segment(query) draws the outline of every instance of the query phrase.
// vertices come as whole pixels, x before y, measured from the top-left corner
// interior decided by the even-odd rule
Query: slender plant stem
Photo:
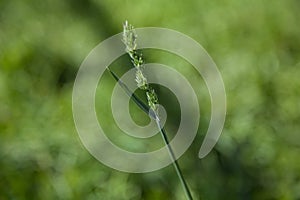
[[[161,126],[160,121],[156,120],[157,125],[160,130],[161,134],[162,137],[168,149],[168,151],[172,160],[172,163],[179,178],[185,193],[188,200],[192,200],[193,199],[191,193],[187,184],[184,178],[178,163],[176,159],[175,155],[171,146],[168,139],[167,134],[164,128]]]
[[[161,125],[159,119],[155,113],[154,112],[150,112],[151,108],[141,100],[127,87],[125,83],[123,83],[113,71],[108,67],[107,69],[113,77],[118,83],[128,96],[135,102],[138,107],[155,120],[159,129],[164,142],[166,145],[169,153],[172,160],[172,163],[175,169],[176,173],[179,178],[185,194],[188,200],[192,200],[193,199],[191,193],[187,184],[185,180],[179,165],[177,161],[173,150],[169,143],[169,138],[168,140],[167,134],[165,130]]]

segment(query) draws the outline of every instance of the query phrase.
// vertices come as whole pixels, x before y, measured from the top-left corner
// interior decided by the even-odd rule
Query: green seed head
[[[157,107],[158,102],[158,98],[154,90],[155,89],[150,88],[146,93],[147,96],[148,104],[153,111],[157,112],[158,106]]]
[[[136,72],[136,77],[135,79],[137,83],[137,86],[142,89],[145,90],[148,88],[147,80],[140,69],[137,69]]]
[[[126,47],[126,51],[129,53],[135,51],[137,46],[136,41],[137,36],[134,30],[134,27],[127,22],[129,21],[125,21],[125,23],[123,25],[123,41]]]
[[[126,21],[123,25],[123,43],[124,43],[126,47],[126,51],[129,55],[133,64],[136,69],[136,74],[135,81],[137,82],[137,86],[142,90],[146,90],[146,94],[148,102],[149,107],[157,114],[158,112],[158,98],[154,90],[149,85],[146,78],[143,73],[142,70],[144,65],[144,61],[142,55],[142,54],[137,52],[137,41],[136,43],[137,35],[135,31],[134,32],[134,27],[131,25]]]

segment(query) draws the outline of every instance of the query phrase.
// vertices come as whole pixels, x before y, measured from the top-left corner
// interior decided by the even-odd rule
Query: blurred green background
[[[250,1],[231,0],[227,1],[194,0],[188,1],[174,1],[154,0],[150,1],[120,0],[36,1],[0,0],[0,199],[110,199],[114,200],[131,199],[184,199],[184,194],[172,166],[146,174],[128,174],[108,168],[92,157],[82,145],[75,129],[72,114],[72,89],[78,68],[91,49],[106,38],[122,31],[122,24],[126,19],[136,27],[154,26],[175,29],[195,39],[206,49],[218,66],[224,80],[227,94],[227,117],[223,133],[215,149],[202,160],[198,159],[197,154],[210,119],[210,105],[207,90],[200,76],[196,77],[192,67],[187,67],[183,70],[186,75],[201,83],[196,89],[202,111],[199,132],[190,149],[178,160],[195,199],[300,199],[300,79],[300,0]],[[120,134],[110,115],[100,122],[121,146],[135,149],[144,148],[147,144],[129,140]],[[97,98],[104,99],[104,103],[96,105],[98,115],[103,116],[109,112],[109,95],[115,83],[107,72],[97,94]],[[169,131],[175,130],[179,117],[177,108],[178,103],[165,93],[163,88],[157,87],[161,102],[169,106]],[[164,53],[151,57],[151,51],[147,60],[164,61],[170,65],[183,64],[175,56]],[[129,70],[130,63],[128,57],[124,56],[112,66],[120,76],[126,68],[120,69],[118,62],[123,63]],[[133,119],[142,124],[147,122],[140,111],[131,105]],[[149,145],[156,148],[162,145],[162,141],[158,139]]]

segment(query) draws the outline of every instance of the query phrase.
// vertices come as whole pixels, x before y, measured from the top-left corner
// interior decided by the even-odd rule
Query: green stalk
[[[168,140],[167,134],[164,128],[161,126],[159,121],[157,119],[156,121],[161,133],[161,135],[168,149],[170,155],[173,162],[172,163],[178,176],[182,186],[184,190],[184,192],[188,200],[192,200],[193,199],[191,193],[187,184],[182,173],[182,172],[176,159],[173,151],[172,148],[169,143],[169,138]]]
[[[170,145],[165,129],[161,126],[158,111],[158,106],[159,104],[157,95],[152,87],[148,83],[146,78],[143,73],[144,64],[144,60],[141,53],[138,53],[137,48],[137,41],[136,43],[137,35],[135,32],[134,27],[126,21],[123,25],[123,43],[125,44],[126,50],[131,59],[132,63],[136,70],[136,78],[135,78],[138,87],[146,92],[148,104],[147,110],[144,103],[134,95],[132,97],[139,107],[151,115],[155,120],[159,129],[164,142],[166,145],[172,161],[174,167],[182,185],[184,189],[187,199],[192,200],[192,196],[189,189],[187,184],[183,176],[178,163],[176,159],[173,151]],[[123,90],[127,88],[123,86]],[[118,81],[120,84],[122,82]]]

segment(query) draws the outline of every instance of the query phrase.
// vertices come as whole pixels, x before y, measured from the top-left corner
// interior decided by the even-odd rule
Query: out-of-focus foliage
[[[182,71],[193,80],[201,85],[196,89],[202,112],[199,133],[191,148],[179,160],[184,174],[196,198],[209,199],[300,199],[300,105],[299,101],[300,93],[300,2],[296,0],[252,1],[231,0],[227,1],[196,0],[190,1],[166,1],[162,0],[144,1],[122,0],[36,1],[1,0],[0,5],[0,199],[183,199],[183,192],[172,166],[147,174],[128,174],[113,170],[99,163],[83,147],[76,132],[72,117],[71,98],[73,82],[80,64],[91,49],[108,37],[122,31],[122,24],[127,18],[135,27],[155,26],[171,28],[187,34],[202,44],[215,61],[224,79],[227,95],[227,119],[223,133],[215,150],[202,160],[197,159],[197,154],[209,122],[210,114],[209,96],[202,80],[191,67],[183,69],[184,61],[170,55],[160,56],[161,60]],[[113,122],[110,115],[101,122],[105,129],[112,133],[111,138],[135,151],[147,144],[129,140],[124,136],[119,136],[117,127]],[[107,73],[99,90],[99,98],[107,98],[107,102],[96,106],[98,114],[109,113],[109,95],[115,83]],[[169,105],[170,111],[179,104],[169,99],[162,89],[158,89],[161,102]],[[131,104],[133,118],[138,122],[144,116]],[[178,116],[175,112],[168,115],[173,124],[178,123]],[[149,148],[159,147],[163,144],[156,140]],[[123,71],[117,65],[113,68],[119,72]]]

